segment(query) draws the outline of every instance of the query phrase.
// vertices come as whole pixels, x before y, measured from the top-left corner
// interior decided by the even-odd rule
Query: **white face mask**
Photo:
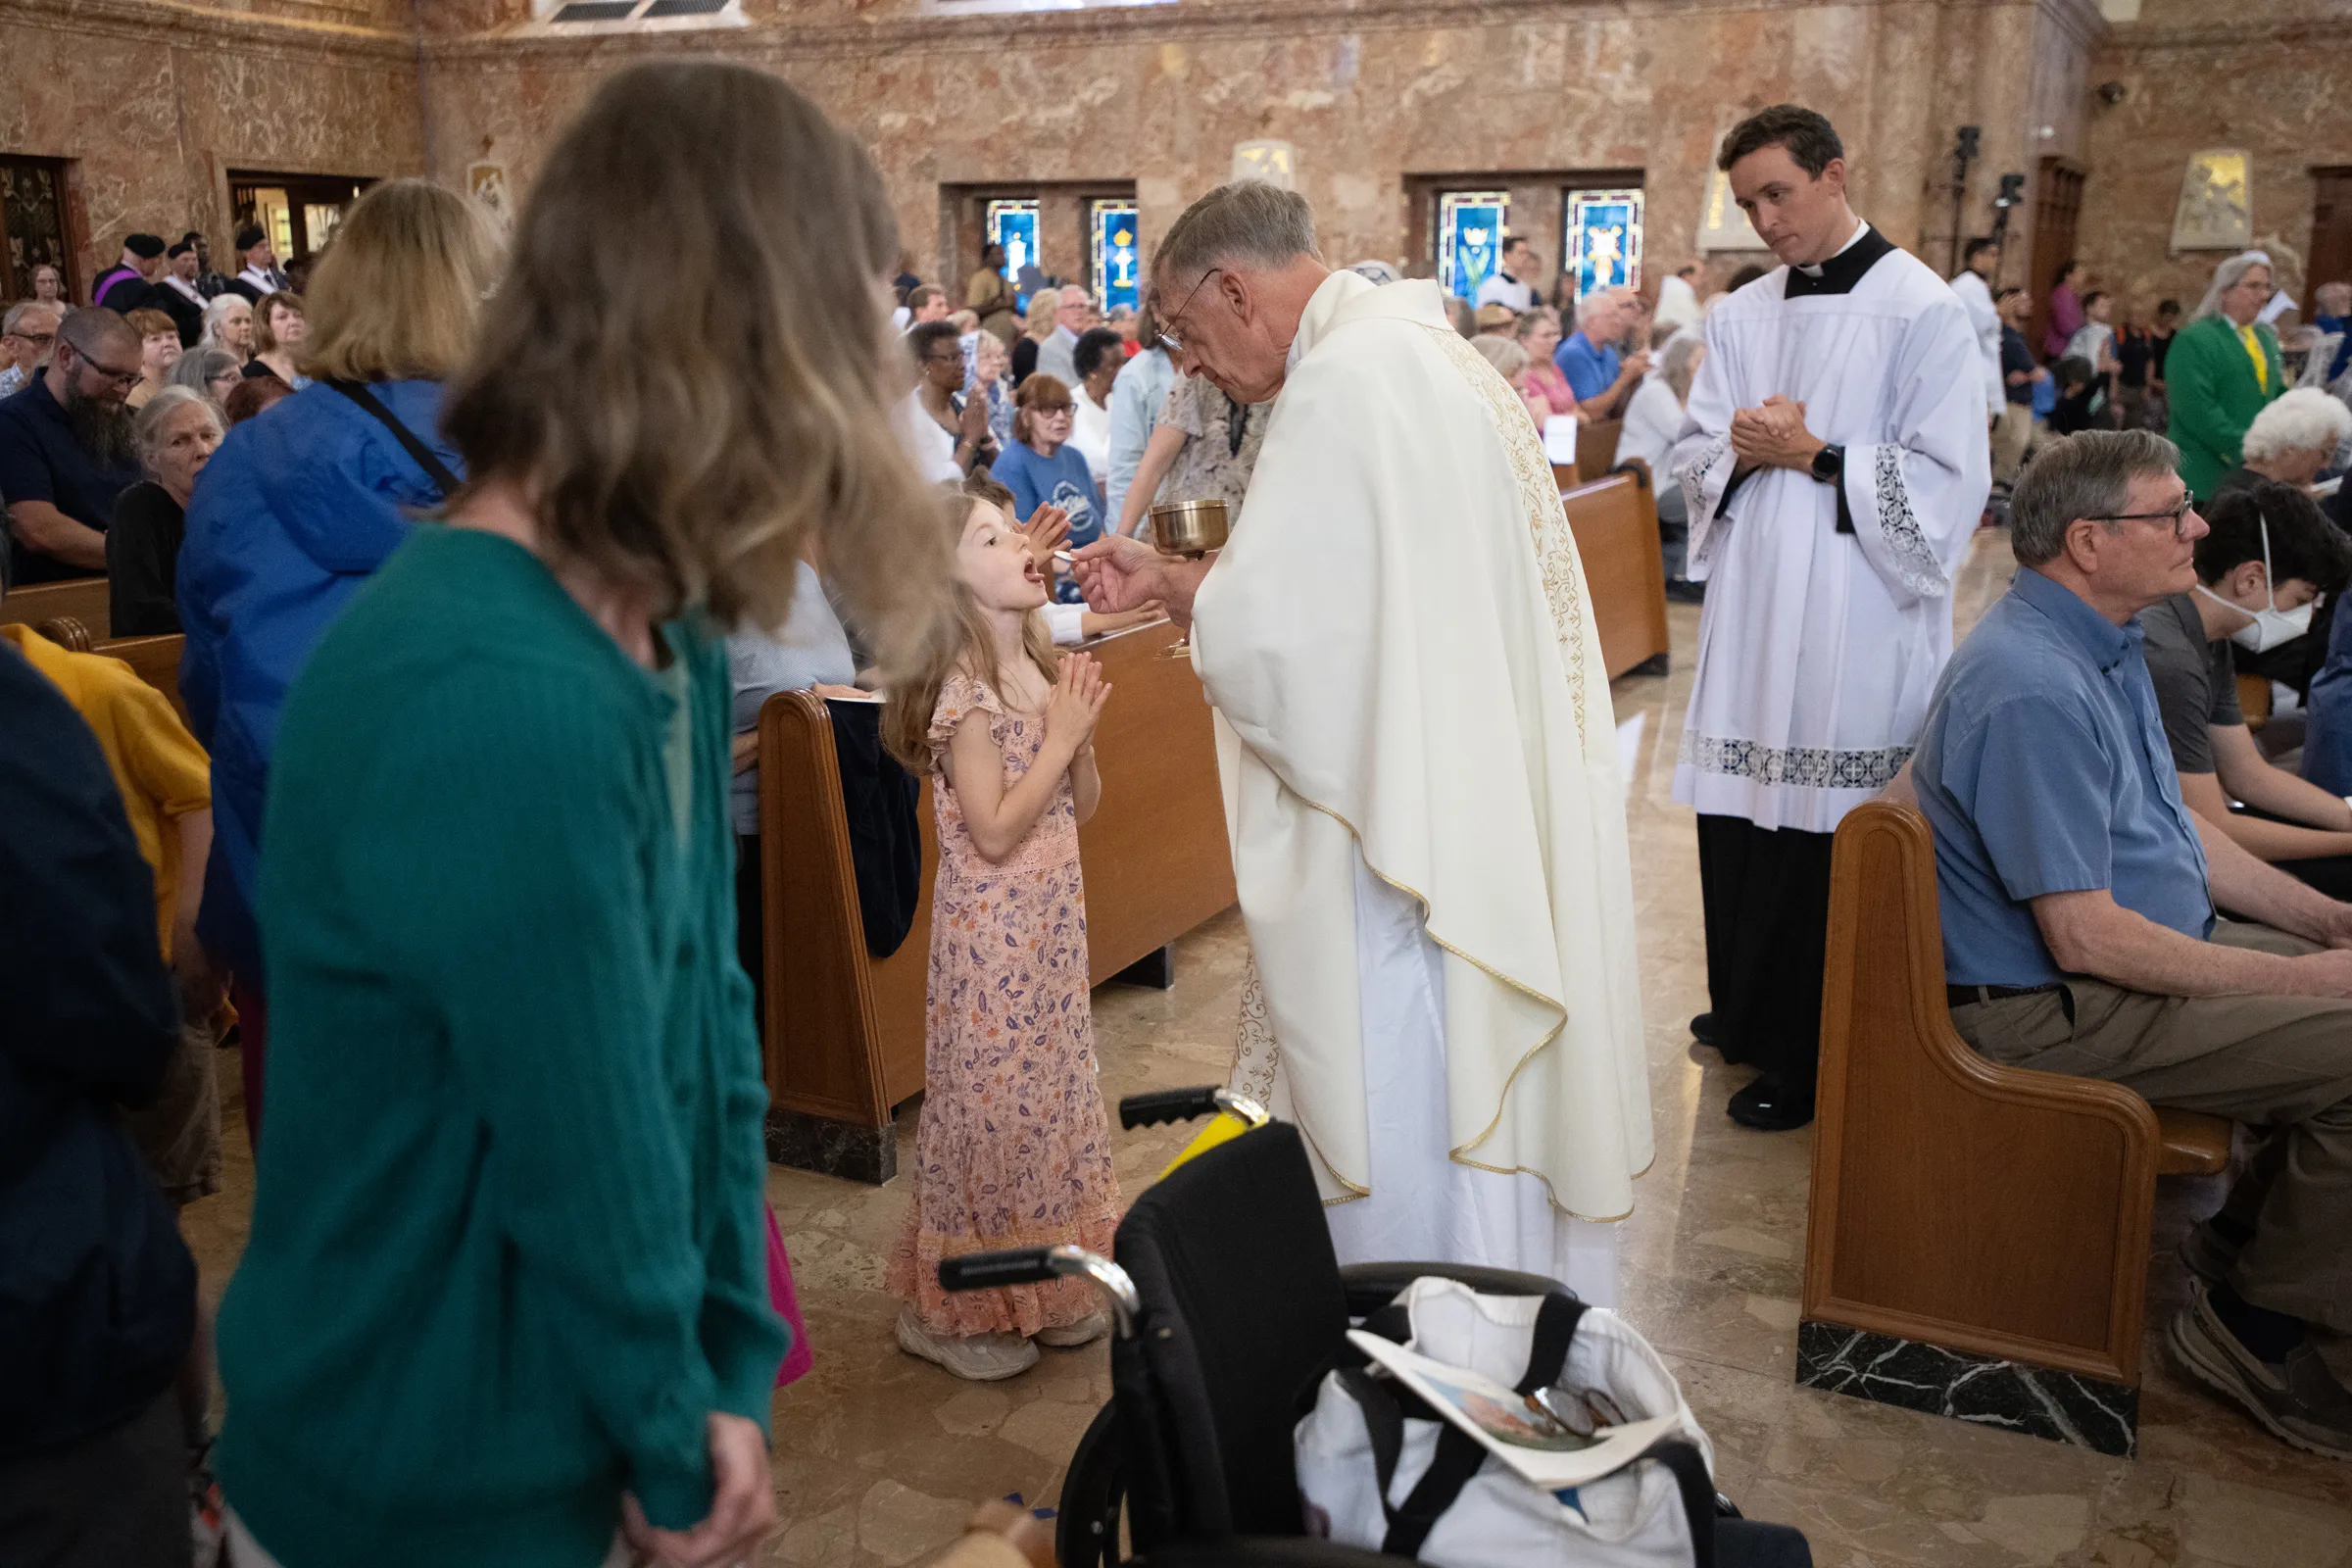
[[[2315,606],[2308,603],[2290,612],[2277,608],[2275,586],[2268,542],[2267,519],[2265,515],[2260,520],[2264,557],[2266,595],[2271,601],[2267,608],[2251,611],[2225,599],[2199,584],[2198,591],[2238,613],[2254,615],[2252,622],[2230,634],[2232,642],[2252,653],[2263,653],[2304,634],[2309,630]]]

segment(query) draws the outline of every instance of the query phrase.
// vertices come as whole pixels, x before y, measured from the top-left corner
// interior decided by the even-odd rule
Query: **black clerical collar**
[[[1809,296],[1850,294],[1873,266],[1896,248],[1872,226],[1866,225],[1861,236],[1818,268],[1817,273],[1795,266],[1789,267],[1785,296],[1790,299]]]

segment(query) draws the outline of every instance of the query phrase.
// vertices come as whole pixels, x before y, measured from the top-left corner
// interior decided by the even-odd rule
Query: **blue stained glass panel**
[[[1507,192],[1453,192],[1441,195],[1438,229],[1440,281],[1446,294],[1463,299],[1473,299],[1480,284],[1497,272],[1508,209]]]
[[[1139,250],[1137,208],[1131,201],[1097,201],[1093,207],[1094,290],[1099,308],[1105,313],[1118,306],[1134,307],[1138,305]]]
[[[1639,189],[1596,191],[1571,191],[1568,196],[1564,252],[1579,299],[1597,288],[1640,287],[1643,230],[1643,193]]]
[[[1021,268],[1036,263],[1038,240],[1038,205],[1034,199],[990,200],[986,210],[986,231],[988,242],[1003,246],[1004,256],[1003,275],[1017,288]],[[1026,299],[1016,293],[1016,310],[1026,310]]]

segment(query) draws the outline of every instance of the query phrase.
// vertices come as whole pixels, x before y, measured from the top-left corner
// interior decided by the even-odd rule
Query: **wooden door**
[[[2051,155],[2041,160],[2035,188],[2032,269],[2029,285],[2034,307],[2027,337],[2038,359],[2048,324],[2048,300],[2066,263],[2075,257],[2077,226],[2084,176],[2080,168]]]
[[[38,265],[56,266],[62,273],[64,298],[78,299],[76,269],[69,234],[67,183],[62,160],[0,155],[0,298],[11,302],[32,297],[31,273]]]
[[[2352,168],[2328,168],[2314,170],[2316,187],[2313,224],[2301,310],[2302,318],[2308,322],[2317,313],[2314,295],[2320,283],[2352,280]]]

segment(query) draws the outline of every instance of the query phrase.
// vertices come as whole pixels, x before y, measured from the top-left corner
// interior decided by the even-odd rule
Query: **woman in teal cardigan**
[[[2208,499],[2224,477],[2239,465],[2242,439],[2256,414],[2286,389],[2279,346],[2272,328],[2255,320],[2272,292],[2272,271],[2266,253],[2248,252],[2222,263],[2194,319],[2176,334],[2165,363],[2170,437],[2180,450],[2180,474],[2196,500]]]
[[[765,1294],[761,1060],[735,946],[729,791],[730,687],[717,625],[781,626],[804,551],[819,545],[888,668],[903,668],[945,622],[947,566],[927,494],[891,440],[890,343],[877,286],[898,247],[871,162],[780,79],[742,67],[697,62],[645,66],[612,76],[554,151],[517,222],[514,261],[442,419],[472,477],[441,524],[417,529],[325,634],[288,699],[274,758],[257,903],[271,986],[270,1104],[250,1239],[219,1320],[229,1413],[217,1454],[239,1562],[253,1568],[583,1568],[644,1556],[680,1568],[740,1560],[774,1520],[765,1432],[784,1334]],[[622,250],[581,258],[577,240],[617,211],[670,239],[658,270]]]

